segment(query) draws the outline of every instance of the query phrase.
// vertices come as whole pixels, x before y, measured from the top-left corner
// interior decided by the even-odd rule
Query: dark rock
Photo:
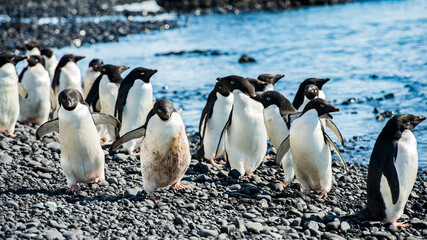
[[[251,57],[249,57],[249,56],[244,54],[244,55],[241,56],[238,61],[240,63],[252,63],[257,61],[253,58]]]
[[[233,169],[229,172],[229,176],[235,179],[239,179],[237,178],[241,177],[241,175],[239,171],[235,169]]]

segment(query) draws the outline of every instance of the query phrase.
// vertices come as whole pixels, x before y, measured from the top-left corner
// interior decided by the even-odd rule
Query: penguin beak
[[[15,65],[19,62],[25,59],[27,59],[27,56],[23,55],[16,55],[13,61],[15,64]]]
[[[277,82],[285,76],[284,74],[277,74],[273,80],[272,83],[274,86],[276,83]]]
[[[79,62],[78,61],[85,58],[85,56],[75,56],[74,59],[75,62]]]
[[[417,125],[426,119],[427,118],[423,116],[419,116],[415,118],[414,123],[415,127]]]
[[[119,71],[121,73],[122,73],[126,70],[130,68],[129,66],[120,66]]]
[[[158,72],[159,71],[155,69],[151,71],[149,77],[153,76],[154,74]]]
[[[329,81],[331,80],[328,78],[324,78],[326,79],[321,79],[319,82],[318,88],[321,89],[323,85]]]

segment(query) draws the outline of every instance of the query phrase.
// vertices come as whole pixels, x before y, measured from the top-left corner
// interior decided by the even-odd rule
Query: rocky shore
[[[366,203],[366,187],[367,165],[349,163],[349,173],[345,175],[336,158],[333,165],[333,187],[327,199],[318,199],[314,193],[309,196],[301,195],[295,180],[286,190],[275,181],[283,179],[283,172],[272,160],[264,162],[255,172],[256,176],[250,179],[232,178],[227,167],[217,168],[194,157],[183,179],[183,184],[187,186],[187,190],[179,191],[165,189],[155,192],[159,202],[154,202],[146,198],[146,193],[142,190],[139,157],[130,156],[120,153],[109,155],[106,150],[106,181],[99,183],[80,184],[81,190],[79,195],[66,194],[66,180],[60,167],[60,154],[59,143],[55,141],[56,135],[43,137],[40,141],[35,139],[35,128],[18,124],[15,138],[0,136],[0,239],[94,239],[98,238],[123,239],[154,239],[175,238],[197,239],[201,238],[302,239],[339,239],[358,238],[381,239],[427,239],[427,171],[419,170],[416,182],[401,220],[409,220],[410,226],[406,228],[399,228],[380,222],[359,221],[356,216]],[[189,133],[192,154],[197,151],[198,137],[196,133]],[[348,160],[356,151],[347,149],[344,153]]]

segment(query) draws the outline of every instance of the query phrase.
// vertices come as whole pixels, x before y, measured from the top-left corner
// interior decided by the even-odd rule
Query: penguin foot
[[[102,178],[100,177],[96,177],[94,180],[95,183],[101,182],[102,180]]]
[[[153,201],[155,201],[153,202],[160,201],[155,197],[154,193],[149,193],[148,198]]]
[[[172,189],[177,190],[185,189],[186,187],[186,186],[180,183],[177,183],[173,185]]]
[[[11,132],[7,131],[6,132],[8,137],[13,137],[13,138],[17,136],[17,135]]]
[[[214,166],[217,167],[221,167],[225,165],[223,164],[216,163],[214,159],[210,159],[210,163]]]
[[[389,224],[393,225],[397,227],[405,227],[409,226],[409,225],[408,221],[400,222],[395,221]]]
[[[287,188],[289,186],[290,182],[284,183],[279,180],[276,180],[276,182],[280,184],[285,188]]]
[[[133,152],[133,151],[129,153],[129,155],[134,156],[136,156],[140,154],[139,150],[138,152]]]
[[[316,196],[321,199],[322,198],[327,198],[328,196],[328,194],[326,190],[323,190],[321,194]]]
[[[271,160],[272,159],[272,155],[271,157],[268,153],[266,156],[265,154],[265,159],[267,160]]]
[[[80,191],[77,185],[72,185],[69,189],[68,188],[66,192],[69,193],[74,193],[78,194]]]

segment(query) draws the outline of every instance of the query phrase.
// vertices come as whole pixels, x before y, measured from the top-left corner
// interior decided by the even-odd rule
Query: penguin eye
[[[407,121],[406,124],[409,125],[410,125],[410,121]]]
[[[234,81],[230,81],[231,84],[234,84]]]
[[[324,104],[320,104],[320,108],[321,106],[322,108],[326,106]]]
[[[269,97],[265,98],[269,101],[272,99]]]

